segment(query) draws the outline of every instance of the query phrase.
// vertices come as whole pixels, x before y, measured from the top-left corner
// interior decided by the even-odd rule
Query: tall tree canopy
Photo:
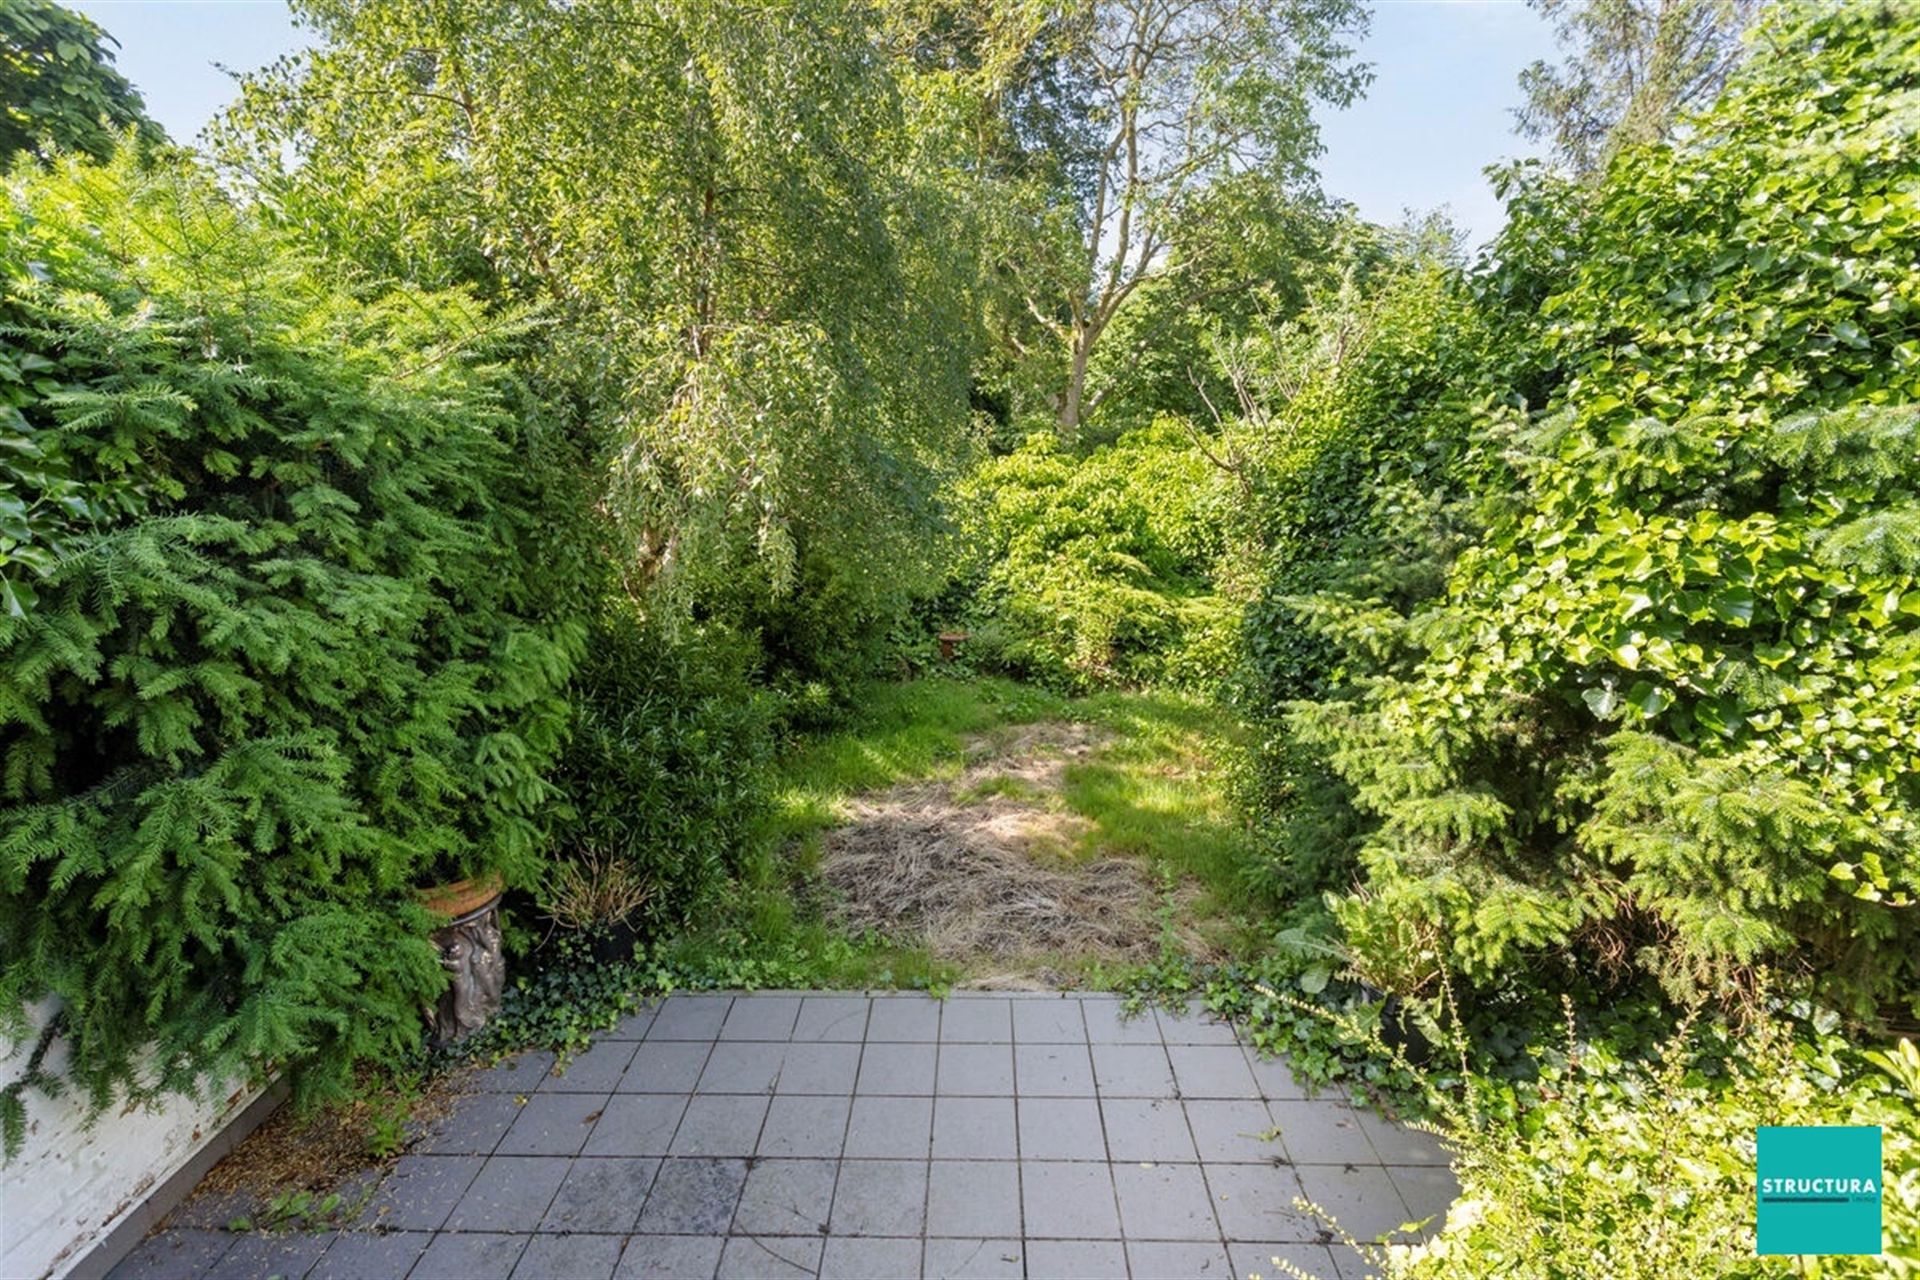
[[[1187,299],[1255,283],[1218,269],[1240,249],[1244,228],[1272,221],[1289,193],[1311,188],[1318,141],[1311,114],[1314,103],[1346,104],[1365,86],[1366,72],[1353,64],[1351,42],[1365,27],[1358,0],[1092,0],[1069,9],[1053,56],[1065,106],[1079,113],[1061,251],[1011,266],[1021,300],[1065,356],[1056,404],[1059,427],[1069,437],[1101,396],[1088,394],[1088,370],[1097,348],[1131,298],[1155,285]]]
[[[48,139],[61,149],[81,151],[101,159],[114,148],[116,132],[132,126],[151,142],[164,136],[146,116],[140,94],[113,68],[111,48],[118,44],[91,20],[47,0],[8,0],[0,6],[0,164]]]
[[[1743,54],[1743,36],[1764,0],[1528,0],[1529,5],[1551,20],[1568,57],[1559,68],[1539,60],[1523,71],[1519,81],[1528,101],[1517,113],[1522,134],[1549,143],[1554,158],[1582,177],[1597,172],[1620,146],[1660,141],[1684,114],[1710,106]]]
[[[966,450],[966,272],[949,247],[937,184],[920,176],[903,95],[862,4],[809,0],[772,10],[725,0],[604,0],[574,5],[458,0],[430,4],[304,0],[296,6],[321,35],[320,48],[255,80],[224,132],[228,155],[284,217],[335,241],[336,257],[433,283],[472,278],[494,293],[535,302],[558,315],[543,367],[606,424],[607,506],[635,587],[778,597],[816,570],[855,609],[928,577],[933,489]]]

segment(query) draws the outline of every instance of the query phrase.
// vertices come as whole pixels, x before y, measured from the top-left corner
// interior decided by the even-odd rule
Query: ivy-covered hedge
[[[489,872],[531,882],[556,792],[544,779],[570,715],[562,691],[582,642],[553,583],[519,548],[539,533],[538,449],[504,405],[498,376],[475,361],[476,311],[458,294],[355,298],[314,284],[319,275],[195,174],[73,162],[14,174],[0,216],[0,700],[0,952],[0,1019],[16,1038],[34,1001],[58,996],[74,1074],[97,1102],[271,1066],[286,1068],[308,1094],[338,1086],[352,1061],[397,1053],[418,1040],[421,1007],[444,982],[412,888],[438,877]]]
[[[1289,749],[1321,761],[1341,787],[1364,889],[1337,904],[1346,943],[1381,979],[1416,986],[1443,965],[1490,985],[1557,955],[1594,974],[1653,974],[1681,999],[1738,986],[1763,963],[1810,979],[1859,1016],[1920,1004],[1920,865],[1913,852],[1920,798],[1920,378],[1916,108],[1920,103],[1920,13],[1910,6],[1786,4],[1773,11],[1722,100],[1671,143],[1629,151],[1590,189],[1535,174],[1517,188],[1512,223],[1467,291],[1481,312],[1488,349],[1437,395],[1481,403],[1433,491],[1470,501],[1466,545],[1435,599],[1396,597],[1386,585],[1406,555],[1383,537],[1329,558],[1330,589],[1301,607],[1302,628],[1336,644],[1335,687],[1284,709]],[[1374,489],[1379,512],[1403,501],[1424,446],[1455,436],[1455,418],[1443,412]]]

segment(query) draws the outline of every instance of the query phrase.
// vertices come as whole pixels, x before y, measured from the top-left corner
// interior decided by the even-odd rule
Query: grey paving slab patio
[[[380,1280],[499,1277],[605,1280],[766,1277],[1244,1278],[1282,1275],[1275,1258],[1329,1280],[1352,1280],[1368,1270],[1322,1220],[1294,1205],[1303,1196],[1333,1213],[1354,1237],[1372,1240],[1409,1222],[1441,1218],[1457,1190],[1438,1142],[1353,1106],[1339,1090],[1311,1092],[1280,1062],[1260,1059],[1215,1021],[1162,1011],[1127,1020],[1116,998],[1090,995],[760,993],[676,996],[632,1018],[565,1065],[533,1052],[473,1074],[470,1093],[389,1170],[351,1230],[279,1236],[225,1232],[190,1212],[147,1239],[112,1275],[191,1280],[255,1280],[268,1276]]]

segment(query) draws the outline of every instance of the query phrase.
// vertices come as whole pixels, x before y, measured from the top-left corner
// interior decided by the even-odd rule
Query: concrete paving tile
[[[1162,1165],[1116,1164],[1112,1166],[1123,1229],[1128,1239],[1187,1240],[1218,1241],[1221,1236],[1198,1165]]]
[[[1192,1162],[1198,1158],[1181,1103],[1171,1099],[1103,1098],[1100,1102],[1108,1152],[1114,1162]]]
[[[656,1156],[666,1154],[689,1100],[685,1094],[617,1094],[608,1100],[583,1149],[585,1156]]]
[[[1025,1243],[1028,1275],[1046,1280],[1124,1280],[1128,1273],[1127,1260],[1121,1243],[1117,1240],[1037,1240],[1029,1238]]]
[[[1347,1094],[1341,1085],[1312,1086],[1297,1077],[1285,1058],[1266,1056],[1250,1048],[1245,1050],[1250,1069],[1259,1087],[1260,1096],[1269,1100],[1344,1100]]]
[[[940,1097],[934,1103],[932,1155],[934,1159],[992,1159],[1013,1160],[1018,1154],[1014,1102],[1012,1098]]]
[[[231,1247],[212,1268],[202,1273],[209,1280],[262,1280],[266,1277],[284,1277],[292,1280],[306,1275],[333,1241],[330,1233],[297,1232],[282,1234],[246,1234],[238,1236]]]
[[[266,1204],[261,1196],[249,1190],[242,1190],[216,1194],[197,1191],[165,1217],[165,1227],[169,1229],[192,1228],[223,1231],[237,1218],[258,1219]]]
[[[1325,1246],[1331,1255],[1339,1280],[1377,1280],[1387,1272],[1386,1266],[1352,1246],[1342,1242],[1335,1242]]]
[[[771,1094],[780,1075],[788,1047],[785,1042],[772,1043],[745,1040],[715,1043],[695,1090],[704,1093]]]
[[[1430,1219],[1422,1230],[1423,1236],[1430,1236],[1443,1226],[1446,1214],[1460,1192],[1459,1183],[1451,1169],[1443,1166],[1389,1166],[1387,1171],[1408,1210],[1408,1222]]]
[[[656,1012],[646,1038],[650,1041],[713,1041],[725,1022],[733,997],[708,995],[675,995],[667,998]]]
[[[643,1040],[659,1006],[660,1001],[647,1001],[637,1011],[622,1018],[612,1030],[603,1034],[602,1039],[621,1040]]]
[[[896,995],[873,999],[866,1037],[867,1042],[932,1042],[938,1039],[942,1005],[930,997],[915,995]]]
[[[868,1016],[872,1001],[864,996],[829,996],[805,996],[792,1036],[793,1040],[799,1042],[821,1041],[860,1042],[866,1038]]]
[[[801,997],[743,996],[735,999],[720,1030],[719,1040],[785,1041],[791,1038],[801,1006]]]
[[[554,1063],[556,1055],[547,1051],[525,1050],[504,1057],[495,1063],[475,1070],[469,1078],[470,1087],[479,1091],[514,1093],[531,1093]]]
[[[832,1236],[825,1241],[819,1276],[821,1280],[916,1280],[921,1274],[922,1241],[918,1238],[877,1238]]]
[[[713,1047],[709,1041],[646,1041],[640,1045],[616,1088],[620,1093],[682,1093],[691,1091],[699,1080]]]
[[[1247,1280],[1244,1276],[1233,1270],[1226,1248],[1218,1242],[1197,1242],[1128,1241],[1126,1251],[1134,1280]]]
[[[1010,1001],[997,997],[971,997],[957,996],[944,1002],[940,1028],[941,1043],[1010,1043],[1013,1037]]]
[[[934,1090],[936,1047],[933,1043],[869,1043],[865,1047],[856,1088],[858,1094],[931,1095]],[[886,1002],[876,1001],[875,1018]]]
[[[410,1274],[410,1280],[508,1280],[526,1244],[527,1236],[499,1233],[443,1233],[436,1236]]]
[[[1399,1166],[1419,1165],[1432,1166],[1449,1166],[1452,1158],[1436,1135],[1385,1118],[1364,1107],[1355,1107],[1360,1124],[1383,1164]]]
[[[614,1280],[711,1280],[717,1268],[724,1243],[723,1236],[659,1235],[635,1235],[629,1239],[614,1273]]]
[[[1361,1242],[1382,1239],[1409,1221],[1409,1213],[1387,1171],[1380,1167],[1315,1166],[1301,1165],[1295,1168],[1305,1197],[1336,1220],[1340,1230]]]
[[[541,1221],[541,1230],[548,1232],[583,1232],[623,1234],[632,1230],[660,1164],[659,1159],[614,1157],[576,1159]]]
[[[1188,1098],[1253,1099],[1259,1098],[1258,1087],[1248,1066],[1244,1053],[1238,1045],[1168,1045],[1168,1054],[1181,1096]]]
[[[1024,1275],[1024,1244],[1016,1238],[982,1240],[964,1239],[928,1239],[923,1256],[923,1276],[931,1280],[1017,1280]]]
[[[1014,1046],[1016,1091],[1023,1096],[1040,1097],[1092,1097],[1095,1091],[1090,1053],[1086,1044],[1022,1044]]]
[[[1269,1163],[1286,1160],[1286,1149],[1273,1137],[1274,1123],[1264,1103],[1254,1100],[1189,1100],[1183,1104],[1200,1159],[1209,1162],[1238,1162]]]
[[[519,1095],[508,1093],[479,1093],[458,1098],[447,1115],[430,1126],[411,1149],[418,1154],[490,1154],[518,1117],[520,1109]]]
[[[924,1227],[929,1165],[926,1161],[850,1160],[842,1165],[830,1219],[831,1234],[850,1236],[918,1236]]]
[[[520,1156],[495,1156],[489,1159],[450,1215],[443,1230],[454,1232],[531,1232],[539,1225],[573,1162],[561,1157]]]
[[[718,1280],[810,1280],[816,1275],[823,1243],[818,1237],[737,1236],[726,1241],[717,1273]]]
[[[1307,1101],[1275,1100],[1267,1104],[1289,1159],[1296,1164],[1377,1164],[1380,1160],[1361,1127],[1356,1110],[1345,1102],[1329,1099]]]
[[[861,1096],[853,1098],[844,1154],[850,1160],[857,1158],[891,1158],[924,1160],[929,1156],[933,1100],[926,1097]]]
[[[1111,1167],[1103,1163],[1023,1161],[1020,1170],[1025,1235],[1029,1238],[1118,1240],[1120,1233]]]
[[[606,1039],[598,1042],[563,1064],[556,1063],[537,1087],[542,1091],[608,1094],[618,1085],[634,1055],[637,1045],[633,1041]]]
[[[1158,1045],[1122,1045],[1094,1044],[1091,1049],[1096,1086],[1102,1097],[1153,1097],[1170,1098],[1176,1096],[1176,1086],[1165,1047]]]
[[[747,1163],[743,1159],[669,1159],[662,1163],[635,1228],[642,1234],[724,1235],[729,1226],[747,1174]]]
[[[539,1093],[528,1099],[515,1122],[494,1150],[496,1155],[535,1155],[572,1156],[580,1152],[610,1099],[611,1094]]]
[[[400,1158],[370,1199],[361,1220],[364,1224],[382,1229],[410,1231],[435,1231],[441,1228],[487,1162],[482,1156],[409,1155]]]
[[[1235,1276],[1247,1280],[1292,1280],[1293,1272],[1280,1270],[1279,1262],[1288,1263],[1315,1280],[1342,1280],[1328,1247],[1320,1244],[1276,1242],[1236,1243],[1230,1245]]]
[[[1017,1166],[1010,1163],[935,1160],[930,1167],[926,1234],[931,1237],[1017,1237],[1021,1235],[1021,1209]]]
[[[1021,1044],[1083,1044],[1087,1042],[1087,1026],[1081,1011],[1081,1002],[1078,998],[1065,997],[1057,999],[1025,999],[1011,1002],[1015,1042]]]
[[[768,1236],[821,1236],[827,1231],[837,1172],[837,1161],[813,1159],[771,1159],[752,1162],[731,1230],[737,1235]]]
[[[1309,1241],[1321,1238],[1320,1226],[1294,1205],[1303,1192],[1292,1168],[1253,1164],[1205,1165],[1204,1172],[1224,1238],[1233,1241]]]
[[[1012,1048],[1010,1041],[1001,1043],[942,1043],[939,1048],[938,1094],[1010,1097],[1014,1091]]]
[[[621,1253],[623,1241],[621,1235],[579,1234],[537,1234],[530,1238],[513,1274],[516,1280],[610,1280]]]
[[[696,1095],[689,1103],[668,1153],[677,1156],[747,1156],[754,1152],[769,1104],[768,1097],[741,1095]]]
[[[1102,1044],[1162,1044],[1158,1022],[1150,1009],[1133,1016],[1126,1016],[1124,1003],[1115,997],[1087,997],[1080,1000],[1090,1042]]]
[[[793,1095],[780,1095],[773,1099],[755,1151],[760,1157],[815,1158],[837,1159],[841,1156],[847,1132],[851,1099],[842,1097]]]
[[[1107,1160],[1107,1146],[1098,1102],[1090,1098],[1042,1098],[1018,1103],[1019,1150],[1023,1159]]]
[[[785,1059],[775,1089],[782,1094],[824,1094],[847,1095],[853,1093],[860,1066],[862,1045],[851,1043],[822,1042],[793,1044],[787,1047]]]
[[[400,1232],[381,1234],[365,1232],[344,1232],[334,1238],[319,1261],[308,1274],[308,1280],[388,1280],[407,1275],[433,1239],[430,1234],[421,1232]]]
[[[1229,1045],[1239,1043],[1231,1025],[1217,1020],[1205,1012],[1197,1002],[1189,1002],[1184,1010],[1155,1009],[1154,1013],[1159,1024],[1164,1042],[1168,1044],[1212,1044]]]

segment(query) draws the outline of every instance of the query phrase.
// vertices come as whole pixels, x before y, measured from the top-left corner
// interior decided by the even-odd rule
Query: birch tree
[[[1089,0],[1060,24],[1073,33],[1059,52],[1062,82],[1072,85],[1095,145],[1082,190],[1075,193],[1071,252],[1036,255],[1037,270],[1012,266],[1026,310],[1064,353],[1064,373],[1055,399],[1059,430],[1071,438],[1105,393],[1088,389],[1089,362],[1118,315],[1148,282],[1163,282],[1197,295],[1254,283],[1222,280],[1208,269],[1232,243],[1238,228],[1216,211],[1246,203],[1219,198],[1233,188],[1262,185],[1279,190],[1310,187],[1319,143],[1311,112],[1314,104],[1346,105],[1363,89],[1368,73],[1353,62],[1352,42],[1364,31],[1364,12],[1356,0]]]

